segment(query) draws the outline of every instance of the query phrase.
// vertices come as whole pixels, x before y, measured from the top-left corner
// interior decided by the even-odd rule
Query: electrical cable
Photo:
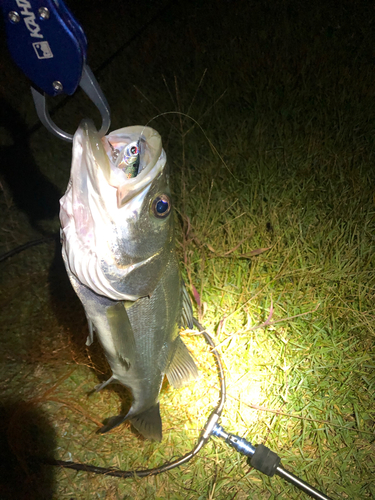
[[[217,423],[222,413],[224,407],[226,396],[225,376],[223,367],[220,356],[211,337],[199,322],[193,317],[193,322],[205,339],[206,343],[211,347],[211,351],[214,356],[218,371],[220,383],[219,403],[211,413],[201,433],[196,445],[191,451],[180,458],[156,468],[139,470],[134,470],[126,471],[109,468],[98,467],[93,465],[52,459],[46,459],[42,458],[38,460],[45,464],[89,472],[125,478],[137,476],[144,477],[159,474],[179,466],[187,462],[199,452],[207,442],[211,435],[213,429]],[[31,241],[25,244],[19,246],[0,256],[0,262],[30,247],[49,241],[56,236]]]
[[[226,396],[225,376],[221,358],[211,337],[199,322],[193,317],[193,325],[200,330],[199,334],[203,335],[207,344],[211,347],[211,352],[214,356],[218,371],[220,384],[219,401],[215,409],[211,412],[194,448],[190,452],[179,458],[155,468],[145,469],[136,469],[127,471],[111,468],[98,467],[93,465],[69,461],[65,461],[46,458],[32,457],[39,463],[82,471],[122,478],[154,476],[173,469],[186,463],[199,453],[212,435],[216,437],[224,439],[226,443],[242,454],[248,457],[248,464],[271,478],[275,473],[313,498],[319,500],[330,500],[330,498],[293,474],[280,465],[281,458],[274,452],[262,444],[255,447],[245,439],[226,432],[218,423],[224,407]],[[12,250],[0,256],[0,262],[13,255],[33,246],[49,241],[52,237],[31,241]]]
[[[257,450],[267,454],[267,459],[271,454],[274,458],[273,471],[269,473],[262,469],[270,466],[266,459],[261,467],[256,467],[252,461],[248,460],[249,464],[271,477],[276,474],[300,489],[313,498],[324,500],[331,499],[279,465],[280,459],[276,454],[263,445],[254,448],[252,444],[243,439],[225,432],[223,428],[217,425],[224,407],[226,396],[225,376],[220,356],[212,339],[199,322],[194,318],[193,322],[205,339],[214,356],[218,371],[220,383],[219,403],[211,413],[199,437],[196,445],[191,451],[180,458],[156,468],[126,471],[100,467],[68,461],[41,458],[37,459],[40,463],[88,472],[122,478],[151,476],[163,473],[186,463],[199,453],[212,435],[222,438],[239,452],[250,458],[254,456]],[[100,73],[126,48],[134,41],[168,9],[174,0],[170,0],[128,40],[123,44],[97,68],[96,73]],[[0,256],[1,262],[29,248],[55,239],[56,235],[30,241],[11,250]],[[66,97],[51,111],[51,115],[64,106],[70,98]],[[39,122],[28,129],[28,137],[43,125]]]
[[[136,477],[145,477],[157,475],[187,463],[202,449],[212,435],[222,438],[237,451],[248,457],[248,464],[271,478],[275,473],[301,490],[311,497],[318,500],[330,500],[330,498],[293,474],[283,468],[280,464],[281,459],[277,454],[262,444],[255,447],[245,439],[228,433],[217,423],[220,418],[224,407],[226,396],[225,376],[220,356],[212,339],[199,322],[194,317],[193,322],[205,339],[215,357],[220,383],[219,403],[211,413],[201,433],[196,445],[190,452],[175,460],[155,468],[125,471],[72,462],[57,460],[43,460],[44,463],[65,468],[123,478]]]
[[[30,241],[17,247],[16,247],[0,256],[0,262],[2,262],[11,257],[25,250],[34,246],[48,242],[56,239],[60,236],[58,235],[59,234],[51,236],[42,238],[35,240]]]
[[[209,439],[213,429],[220,417],[224,407],[226,396],[225,376],[223,367],[220,356],[212,339],[199,322],[194,317],[193,323],[200,331],[200,333],[211,348],[211,353],[214,355],[218,371],[220,382],[220,386],[219,401],[217,406],[211,413],[202,431],[195,447],[188,453],[178,459],[155,468],[148,469],[132,470],[127,471],[110,468],[99,467],[92,465],[60,460],[48,459],[40,459],[41,462],[50,465],[82,471],[111,476],[124,478],[135,477],[144,477],[156,475],[168,471],[185,463],[192,459],[203,447]]]
[[[282,467],[280,463],[281,459],[277,454],[264,445],[253,446],[250,442],[243,438],[226,432],[220,425],[216,424],[211,432],[213,436],[224,439],[227,444],[243,455],[248,456],[247,461],[248,465],[268,476],[272,477],[276,474],[301,490],[311,497],[317,500],[331,500],[329,497]]]

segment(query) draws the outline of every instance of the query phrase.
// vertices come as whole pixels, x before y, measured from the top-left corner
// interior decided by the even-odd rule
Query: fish
[[[198,378],[198,370],[191,354],[180,336],[181,329],[194,327],[192,305],[180,272],[175,242],[173,208],[169,183],[169,173],[166,156],[159,133],[150,127],[136,126],[121,128],[100,139],[92,120],[83,120],[74,136],[70,177],[66,192],[60,201],[62,255],[69,279],[84,308],[88,322],[89,332],[86,344],[90,346],[96,336],[102,347],[112,373],[109,379],[95,387],[96,392],[113,383],[118,383],[130,389],[133,398],[128,413],[111,417],[101,429],[102,434],[128,420],[147,439],[161,441],[162,435],[159,395],[165,374],[173,388],[179,388]]]

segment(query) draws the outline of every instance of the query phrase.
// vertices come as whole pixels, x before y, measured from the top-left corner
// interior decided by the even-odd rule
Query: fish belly
[[[112,371],[112,378],[97,387],[98,391],[110,383],[119,382],[131,390],[133,398],[132,406],[127,414],[113,417],[101,431],[106,432],[129,418],[137,429],[146,437],[161,440],[161,421],[159,411],[158,398],[165,373],[170,369],[171,375],[170,379],[176,387],[180,386],[178,380],[186,377],[185,383],[198,375],[195,364],[179,336],[179,329],[182,323],[183,285],[176,256],[172,252],[164,271],[151,296],[143,297],[133,302],[125,301],[115,301],[99,295],[80,283],[77,278],[68,271],[72,284],[85,309],[86,315],[102,346]],[[173,363],[173,356],[178,363]]]

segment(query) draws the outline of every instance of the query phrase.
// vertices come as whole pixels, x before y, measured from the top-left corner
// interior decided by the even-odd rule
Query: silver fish
[[[92,121],[84,120],[74,136],[71,175],[67,190],[60,202],[60,212],[63,259],[72,285],[84,307],[89,325],[88,346],[92,343],[95,332],[103,348],[113,375],[105,382],[96,387],[97,391],[114,381],[131,389],[133,400],[128,414],[110,418],[100,432],[105,432],[129,419],[139,432],[147,438],[161,441],[162,427],[158,399],[164,375],[174,387],[181,387],[197,377],[198,373],[195,363],[179,335],[181,326],[192,327],[192,307],[180,273],[175,248],[172,208],[165,152],[162,148],[160,135],[152,128],[137,126],[120,129],[100,139]],[[126,166],[137,166],[132,175]],[[129,145],[133,155],[129,155]]]

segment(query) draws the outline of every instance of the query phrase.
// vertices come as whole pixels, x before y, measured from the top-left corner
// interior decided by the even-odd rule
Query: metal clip
[[[0,5],[4,17],[9,50],[15,62],[39,90],[32,88],[32,93],[38,116],[47,129],[60,138],[72,142],[73,136],[63,131],[52,121],[47,108],[45,94],[53,96],[63,93],[70,95],[74,93],[79,85],[98,109],[102,117],[102,125],[99,133],[102,137],[108,130],[110,123],[110,112],[108,104],[91,70],[86,64],[87,42],[82,28],[62,0],[1,0]]]
[[[93,73],[88,65],[84,64],[83,67],[82,76],[79,85],[98,109],[102,118],[102,123],[99,134],[102,138],[107,132],[110,125],[110,111],[108,103]],[[51,132],[59,138],[69,142],[73,142],[73,135],[65,132],[54,123],[50,116],[47,108],[45,95],[36,90],[35,88],[31,87],[31,91],[38,116],[43,125]]]

